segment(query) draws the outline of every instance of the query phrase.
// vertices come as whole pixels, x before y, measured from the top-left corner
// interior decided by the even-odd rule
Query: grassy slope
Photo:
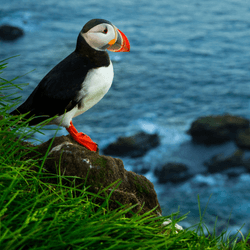
[[[237,237],[226,238],[224,233],[217,237],[214,232],[206,238],[201,222],[197,229],[186,229],[177,233],[173,225],[184,218],[177,218],[176,214],[159,218],[154,218],[148,213],[141,216],[135,214],[129,219],[124,216],[132,207],[122,207],[115,211],[109,211],[107,206],[109,198],[104,199],[102,206],[95,203],[96,194],[90,194],[87,189],[79,190],[75,187],[66,187],[61,184],[61,178],[67,178],[58,176],[58,184],[54,185],[43,182],[44,175],[41,161],[30,159],[24,160],[24,156],[29,150],[22,142],[22,138],[30,136],[41,128],[41,126],[29,127],[24,123],[18,123],[20,118],[11,117],[7,114],[16,99],[11,96],[0,95],[0,114],[2,118],[0,122],[0,227],[0,249],[60,249],[181,249],[246,249],[246,239],[236,245]],[[0,77],[0,91],[10,88],[16,88],[12,81],[6,81]],[[169,218],[174,222],[163,228],[160,224]],[[2,61],[0,65],[0,72],[7,65]],[[37,172],[30,169],[35,166],[41,170]],[[40,156],[43,161],[47,156]],[[20,132],[21,127],[27,128]],[[21,137],[17,140],[15,139],[17,135]],[[76,196],[76,191],[81,194]],[[13,125],[17,126],[10,130]]]

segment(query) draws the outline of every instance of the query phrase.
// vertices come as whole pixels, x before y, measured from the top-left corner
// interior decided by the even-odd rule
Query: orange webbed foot
[[[97,151],[97,144],[91,140],[91,138],[87,135],[81,132],[78,132],[71,121],[70,124],[69,128],[66,128],[69,133],[73,138],[76,141],[80,144],[87,148],[88,149],[95,152]]]

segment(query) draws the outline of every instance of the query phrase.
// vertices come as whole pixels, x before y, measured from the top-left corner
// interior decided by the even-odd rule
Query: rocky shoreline
[[[250,120],[241,117],[227,114],[224,115],[200,117],[192,123],[190,128],[187,132],[192,138],[192,145],[201,145],[207,147],[222,145],[229,142],[233,142],[237,148],[232,154],[228,155],[228,152],[215,154],[208,160],[204,158],[203,165],[206,169],[206,173],[224,172],[231,177],[237,176],[238,172],[243,173],[241,172],[250,173],[250,158],[246,157],[247,154],[250,149]],[[117,140],[106,147],[103,151],[107,154],[114,156],[124,156],[133,158],[143,156],[150,150],[160,145],[160,137],[156,134],[151,135],[143,132],[127,137],[122,137]],[[189,171],[189,167],[181,162],[167,162],[159,166],[153,171],[158,180],[158,183],[165,183],[169,182],[176,183],[186,181],[195,175]],[[150,165],[147,169],[143,169],[143,173],[150,171]]]

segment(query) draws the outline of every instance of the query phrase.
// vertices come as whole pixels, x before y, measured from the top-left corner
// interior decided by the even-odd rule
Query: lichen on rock
[[[111,156],[100,155],[98,150],[97,152],[90,151],[73,140],[70,135],[53,138],[54,139],[47,158],[43,166],[43,172],[50,173],[67,177],[68,181],[64,177],[62,180],[64,185],[71,185],[74,178],[74,184],[78,187],[89,186],[88,191],[93,193],[97,193],[106,188],[107,195],[112,191],[111,198],[109,202],[109,209],[113,210],[121,206],[117,203],[132,205],[138,204],[132,211],[135,213],[143,214],[157,207],[157,209],[153,212],[158,215],[161,214],[161,210],[153,184],[145,177],[137,174],[131,171],[126,170],[121,159],[111,157]],[[52,139],[41,144],[36,147],[36,151],[44,155],[46,154]],[[58,181],[56,177],[52,178],[50,177],[47,181],[55,183]],[[111,184],[116,182],[115,186],[108,188]],[[97,202],[103,203],[103,199],[100,198]],[[131,213],[126,215],[130,217]]]

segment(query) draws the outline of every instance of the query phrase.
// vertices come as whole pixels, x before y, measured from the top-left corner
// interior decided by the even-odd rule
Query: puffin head
[[[114,52],[129,52],[130,50],[130,44],[126,36],[110,22],[106,20],[102,19],[93,19],[91,20],[85,24],[80,33],[80,34],[88,44],[91,47],[96,50],[101,51],[108,50]]]

